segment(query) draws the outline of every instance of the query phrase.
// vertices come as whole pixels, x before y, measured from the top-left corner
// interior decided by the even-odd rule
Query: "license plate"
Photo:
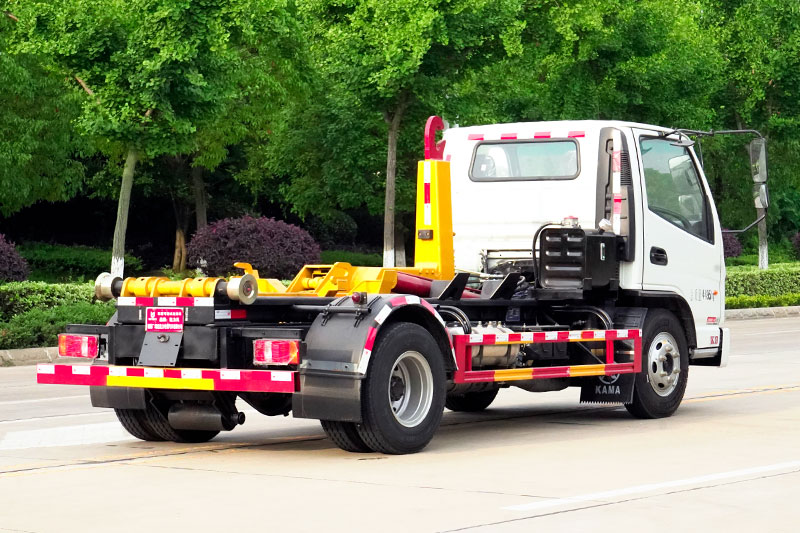
[[[146,331],[160,333],[179,333],[183,331],[184,317],[184,310],[181,308],[156,308],[146,308]]]

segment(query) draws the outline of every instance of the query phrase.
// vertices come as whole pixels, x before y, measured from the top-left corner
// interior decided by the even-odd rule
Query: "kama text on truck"
[[[657,418],[674,414],[685,394],[689,365],[725,366],[730,344],[728,329],[723,328],[725,271],[720,223],[692,138],[725,132],[755,135],[750,147],[755,202],[762,218],[767,206],[765,141],[757,131],[700,132],[613,121],[573,121],[504,124],[446,129],[440,117],[429,118],[425,134],[425,160],[418,164],[415,265],[408,268],[356,267],[346,263],[305,266],[286,288],[276,280],[260,278],[248,263],[236,263],[245,273],[228,279],[115,278],[103,273],[96,282],[97,298],[116,299],[117,312],[107,326],[69,326],[59,340],[59,355],[92,358],[91,365],[45,364],[38,367],[38,382],[89,385],[93,406],[113,408],[125,429],[138,439],[202,442],[245,421],[235,404],[238,397],[261,413],[319,419],[328,436],[343,450],[400,454],[418,452],[433,438],[445,406],[457,412],[487,409],[500,389],[515,386],[535,393],[580,386],[582,401],[623,403],[634,417]]]

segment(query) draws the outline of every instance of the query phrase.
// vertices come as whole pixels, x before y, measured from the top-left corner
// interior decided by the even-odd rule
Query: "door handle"
[[[650,262],[656,265],[666,266],[668,263],[668,257],[666,252],[664,249],[656,247],[651,247],[650,252]]]

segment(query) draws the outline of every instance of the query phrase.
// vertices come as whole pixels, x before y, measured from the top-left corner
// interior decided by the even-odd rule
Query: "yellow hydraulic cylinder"
[[[454,259],[450,167],[450,161],[434,160],[427,160],[418,162],[416,225],[415,250],[415,269],[423,276],[435,279],[451,279],[454,275]]]

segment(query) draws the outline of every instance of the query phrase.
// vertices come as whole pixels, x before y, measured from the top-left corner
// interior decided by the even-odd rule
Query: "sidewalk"
[[[28,365],[53,362],[57,359],[61,363],[72,362],[85,362],[85,359],[77,358],[59,358],[57,347],[47,347],[45,348],[34,348],[7,350],[0,350],[0,367]],[[796,316],[800,316],[800,306],[780,307],[726,310],[725,320],[737,320],[767,318],[776,318]]]

